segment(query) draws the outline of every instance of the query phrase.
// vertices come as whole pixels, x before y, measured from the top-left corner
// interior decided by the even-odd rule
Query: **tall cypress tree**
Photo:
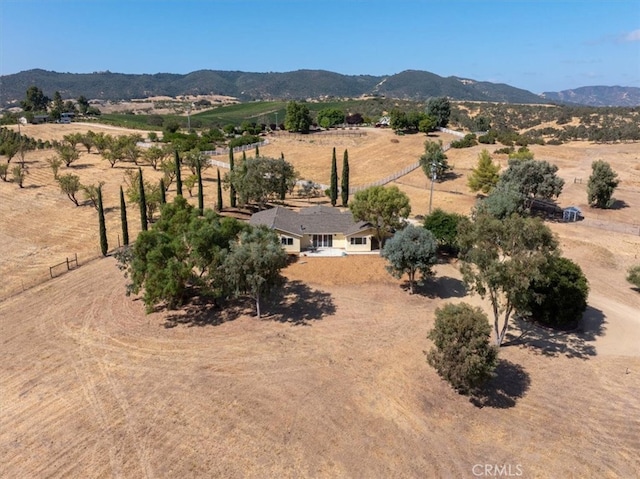
[[[242,159],[241,172],[242,178],[246,177],[248,171],[247,164],[246,152],[243,151]],[[240,201],[241,206],[245,206],[247,203],[247,196],[246,191],[243,187],[239,193]]]
[[[166,195],[164,181],[161,177],[159,184],[160,188],[161,202],[161,204],[166,204]]]
[[[196,162],[196,170],[198,186],[198,204],[199,214],[201,217],[204,213],[204,199],[202,179],[201,170],[201,161],[203,160],[199,156]]]
[[[97,191],[98,209],[99,228],[100,244],[102,255],[106,257],[108,250],[108,245],[105,220],[101,188],[101,186],[99,186]]]
[[[259,147],[257,143],[256,142],[255,152],[255,156],[256,158],[260,156],[259,151]]]
[[[334,146],[333,151],[331,169],[330,197],[331,203],[332,206],[336,206],[338,193],[338,180],[337,169],[336,150]]]
[[[232,182],[230,182],[230,206],[234,209],[236,206],[237,198],[237,194]],[[234,157],[233,148],[230,148],[229,152],[230,178],[233,178],[234,164]]]
[[[129,243],[129,238],[128,227],[126,206],[125,199],[123,191],[122,186],[120,186],[120,204],[121,220],[123,240],[123,243],[126,247]]]
[[[219,213],[221,211],[223,207],[222,190],[220,174],[220,170],[218,168],[217,170],[217,200],[216,209]]]
[[[182,189],[181,168],[181,164],[178,151],[176,149],[175,154],[175,160],[176,180],[176,184],[177,194],[181,196],[182,196]]]
[[[281,151],[281,160],[280,164],[281,168],[281,172],[279,190],[279,197],[282,202],[284,202],[286,195],[287,190],[286,173],[286,165],[283,153]]]
[[[341,185],[341,192],[342,206],[345,207],[348,205],[349,191],[349,170],[348,155],[348,151],[345,149],[343,157],[343,163]]]
[[[146,199],[143,178],[141,168],[139,168],[139,200],[141,223],[141,227],[142,231],[147,231],[148,227],[147,214]]]

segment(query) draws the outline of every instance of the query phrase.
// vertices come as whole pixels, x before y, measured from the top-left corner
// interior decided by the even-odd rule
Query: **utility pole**
[[[432,210],[432,202],[434,186],[434,183],[437,177],[437,172],[436,167],[440,165],[440,163],[438,163],[434,160],[431,164],[431,186],[430,193],[429,210],[429,214],[431,214]]]

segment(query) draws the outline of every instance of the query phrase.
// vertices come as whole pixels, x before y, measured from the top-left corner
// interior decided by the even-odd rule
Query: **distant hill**
[[[124,74],[108,72],[99,72],[87,74],[61,73],[35,69],[0,77],[0,106],[7,106],[23,100],[27,88],[32,85],[39,86],[47,96],[52,97],[55,91],[59,91],[63,99],[77,98],[82,95],[89,99],[116,100],[126,100],[164,95],[169,96],[208,94],[231,96],[244,101],[255,100],[281,100],[335,97],[340,98],[354,98],[366,95],[375,95],[408,100],[423,100],[437,96],[446,96],[457,100],[505,102],[510,103],[540,103],[547,101],[528,91],[501,84],[496,84],[453,77],[444,78],[432,73],[421,71],[407,71],[388,76],[346,75],[320,70],[301,70],[284,73],[251,73],[235,71],[223,71],[201,70],[184,75],[164,73],[152,74]]]
[[[561,92],[545,92],[541,96],[549,101],[563,103],[570,103],[591,106],[621,106],[625,107],[640,106],[640,88],[636,87],[604,86],[587,86],[574,89],[559,91]]]
[[[552,102],[569,103],[596,106],[640,106],[640,88],[622,87],[586,87],[560,92],[547,92],[541,95],[507,85],[456,77],[442,77],[430,72],[410,70],[387,76],[355,75],[345,75],[322,70],[300,70],[283,73],[255,73],[247,72],[202,70],[183,75],[167,73],[149,74],[123,74],[106,71],[87,74],[61,73],[35,69],[0,77],[0,108],[15,104],[23,99],[27,88],[32,85],[38,86],[50,98],[58,90],[64,99],[75,99],[82,95],[89,99],[114,100],[128,100],[153,96],[207,95],[211,94],[235,97],[242,101],[335,98],[354,98],[371,95],[404,100],[424,101],[431,97],[444,96],[456,100],[538,104]]]

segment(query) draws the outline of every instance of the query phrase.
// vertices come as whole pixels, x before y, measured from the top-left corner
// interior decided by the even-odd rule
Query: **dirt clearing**
[[[565,255],[579,263],[590,282],[589,310],[578,334],[556,334],[534,329],[521,344],[516,341],[519,325],[515,322],[511,345],[500,349],[501,363],[482,408],[455,394],[426,363],[423,351],[431,347],[426,337],[436,308],[448,301],[465,301],[486,306],[477,296],[466,296],[456,264],[438,264],[435,277],[410,296],[387,272],[379,255],[300,259],[285,270],[288,281],[281,304],[268,303],[266,319],[256,320],[248,308],[232,314],[201,308],[145,315],[141,300],[125,296],[125,280],[112,257],[90,260],[99,257],[97,215],[91,206],[75,207],[58,189],[45,160],[52,152],[32,152],[27,155],[29,174],[24,189],[0,181],[3,256],[0,262],[0,445],[0,477],[186,477],[256,478],[273,477],[473,477],[474,465],[507,465],[525,477],[635,477],[640,469],[640,296],[624,279],[627,267],[640,262],[640,236],[614,231],[616,224],[635,225],[640,207],[640,144],[592,145],[583,142],[556,147],[533,147],[536,157],[557,163],[566,185],[559,204],[581,206],[587,219],[579,224],[551,224]],[[344,148],[348,148],[353,185],[380,179],[417,160],[423,150],[424,136],[404,136],[395,144],[392,132],[373,130],[363,139],[344,138],[336,146],[339,165]],[[110,246],[117,246],[120,224],[118,193],[128,163],[111,168],[99,155],[84,153],[71,171],[87,184],[103,180]],[[328,182],[332,146],[277,137],[260,152],[272,156],[284,154],[307,179]],[[468,214],[475,200],[465,185],[481,147],[448,152],[457,178],[434,185],[433,206]],[[601,211],[586,208],[586,182],[593,159],[608,160],[621,177],[617,210]],[[420,169],[396,182],[410,196],[414,215],[426,214],[431,191]],[[81,267],[47,282],[48,267],[78,253]],[[27,134],[42,139],[60,137],[73,125],[51,125]],[[205,172],[205,203],[211,207],[216,196],[215,168]],[[138,211],[129,204],[131,236],[137,234]],[[143,174],[154,181],[161,175],[146,166]]]

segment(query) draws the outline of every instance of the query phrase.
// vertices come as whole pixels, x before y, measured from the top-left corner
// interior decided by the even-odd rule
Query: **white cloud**
[[[625,41],[630,42],[640,41],[640,29],[635,30],[628,33],[623,37]]]

